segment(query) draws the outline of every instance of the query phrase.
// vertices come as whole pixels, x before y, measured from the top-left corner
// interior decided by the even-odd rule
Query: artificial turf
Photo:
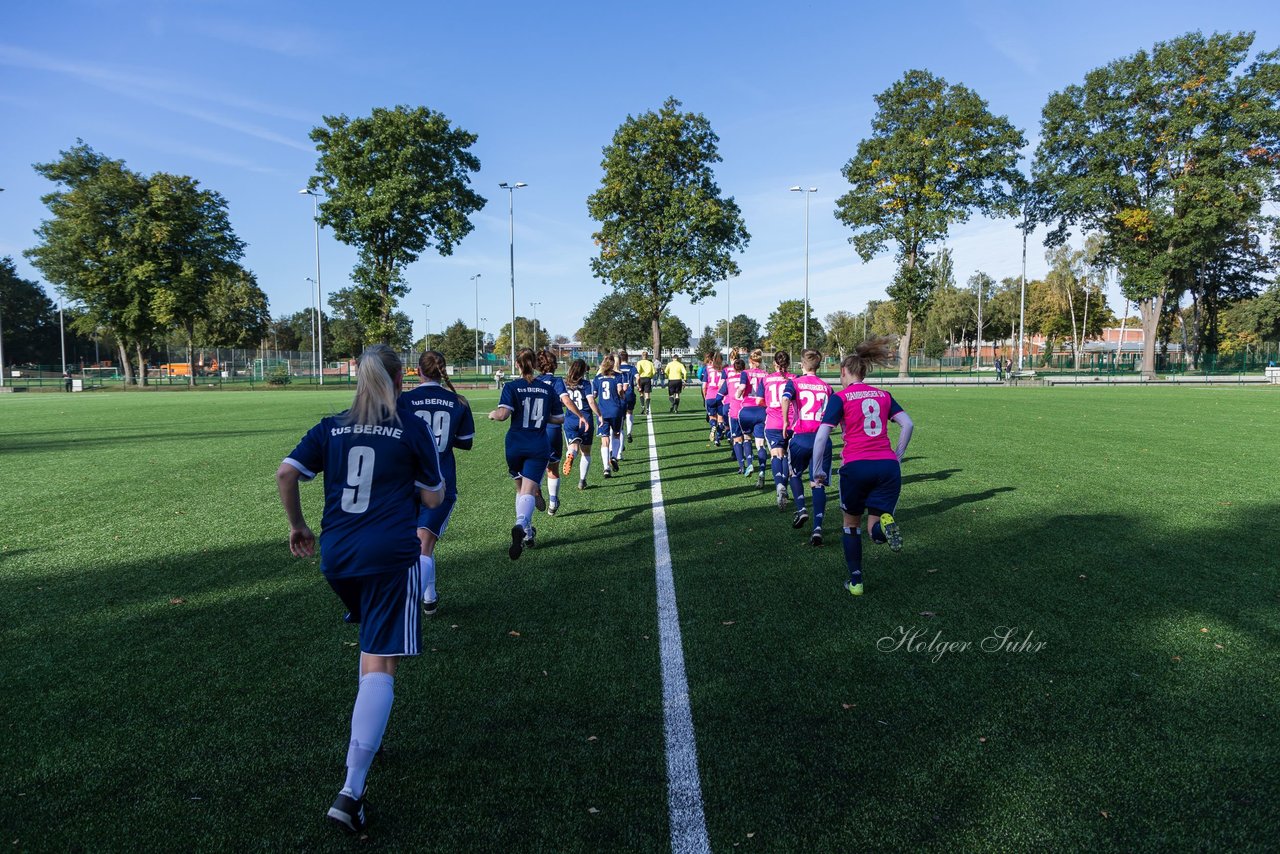
[[[836,501],[829,502],[827,546],[814,550],[720,449],[710,449],[697,411],[671,417],[657,392],[655,422],[708,828],[714,850],[1269,848],[1280,831],[1280,394],[1271,389],[897,389],[916,422],[898,515],[907,544],[900,554],[867,547],[865,597],[844,594]],[[210,848],[344,850],[351,846],[321,816],[341,780],[355,672],[354,634],[313,561],[290,558],[272,473],[309,425],[350,402],[344,391],[13,396],[0,402],[0,577],[8,617],[0,631],[4,739],[0,743],[0,825],[15,850]],[[371,831],[362,848],[467,850],[662,850],[669,847],[647,449],[639,423],[620,478],[603,482],[598,458],[584,494],[567,477],[560,516],[538,518],[539,547],[514,564],[505,557],[513,504],[502,458],[502,427],[478,418],[477,450],[460,455],[460,503],[439,550],[441,613],[426,625],[423,657],[400,670],[386,751],[370,773]],[[901,629],[973,646],[942,654],[876,647]],[[1004,625],[1045,644],[1038,652],[984,652],[979,644]],[[319,522],[320,487],[302,489],[309,520]],[[470,394],[481,415],[497,396]]]

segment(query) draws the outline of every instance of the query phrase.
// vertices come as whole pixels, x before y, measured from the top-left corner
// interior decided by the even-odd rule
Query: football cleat
[[[614,458],[610,458],[610,466],[613,472],[620,472],[620,462],[621,456]],[[606,475],[608,474],[606,471]]]
[[[357,799],[340,792],[327,813],[327,817],[336,823],[347,832],[354,833],[362,832],[367,826],[364,798]]]
[[[520,557],[524,547],[525,533],[523,526],[519,525],[514,525],[511,529],[511,545],[508,553],[511,560],[516,560]]]
[[[900,551],[902,547],[902,536],[898,525],[891,514],[886,513],[881,516],[880,522],[881,528],[887,539],[890,549],[895,552]]]
[[[578,490],[581,491],[585,490],[587,487],[587,483],[585,479],[580,479],[578,483]]]
[[[806,510],[801,509],[796,511],[793,517],[792,524],[793,529],[800,529],[810,518]]]
[[[823,546],[823,535],[821,527],[814,527],[810,540],[810,545],[816,547]]]
[[[783,485],[779,484],[776,488],[776,501],[779,512],[785,512],[787,505],[787,501],[785,489]]]
[[[433,617],[437,613],[438,607],[438,599],[433,600],[423,600],[422,606],[423,608],[423,615],[427,617]]]
[[[560,504],[559,499],[553,498],[549,502],[546,511],[548,516],[555,516]]]
[[[852,596],[863,596],[864,588],[862,583],[853,584],[852,582],[845,582],[844,587]]]
[[[758,474],[757,478],[756,487],[758,489],[763,489],[765,486],[765,474],[763,468]]]
[[[606,479],[611,479],[612,475],[610,468],[606,467],[604,471],[603,477]]]
[[[526,549],[533,549],[536,545],[536,527],[530,525],[527,535],[523,538],[523,547]]]
[[[567,455],[562,466],[562,475],[567,476],[571,474],[573,464],[575,457],[575,453],[571,450]]]

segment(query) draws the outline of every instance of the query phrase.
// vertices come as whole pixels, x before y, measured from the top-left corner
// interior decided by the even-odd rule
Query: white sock
[[[581,455],[580,468],[580,480],[586,481],[591,461],[590,454],[585,453]]]
[[[547,481],[549,494],[549,498],[553,500],[558,500],[558,496],[560,485],[560,477],[548,477]]]
[[[621,459],[623,441],[622,440],[621,433],[615,436],[612,446],[611,453],[612,458],[617,459]]]
[[[629,436],[633,432],[634,416],[633,412],[628,412],[626,419],[626,431]]]
[[[424,601],[435,601],[437,597],[436,590],[436,569],[434,556],[419,555],[419,568]]]
[[[609,446],[602,443],[601,446],[601,450],[602,462],[606,469],[608,470],[611,451]]]
[[[351,735],[347,760],[347,774],[343,791],[358,799],[363,795],[367,775],[385,732],[394,698],[394,679],[389,673],[373,672],[361,677],[351,719]]]
[[[516,498],[516,522],[528,531],[531,526],[532,519],[535,507],[535,497],[533,495],[519,494]]]

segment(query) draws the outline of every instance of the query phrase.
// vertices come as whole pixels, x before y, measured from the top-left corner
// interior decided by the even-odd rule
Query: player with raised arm
[[[764,427],[766,414],[764,404],[763,380],[767,373],[762,367],[763,351],[758,348],[750,353],[750,366],[746,368],[738,378],[738,385],[734,394],[742,401],[738,417],[740,428],[746,444],[744,452],[751,458],[753,443],[755,450],[755,457],[758,461],[759,469],[756,488],[763,488],[765,480],[765,463],[766,459]],[[749,466],[744,475],[748,476],[752,473]]]
[[[348,610],[350,621],[359,624],[360,676],[352,714],[344,785],[326,815],[346,830],[358,833],[366,828],[365,801],[366,778],[385,732],[394,698],[394,678],[400,658],[418,655],[421,647],[419,541],[413,533],[419,502],[429,508],[441,506],[446,490],[434,438],[421,419],[401,416],[396,399],[403,372],[400,360],[389,347],[380,344],[367,348],[358,360],[356,393],[350,410],[321,419],[282,462],[276,474],[278,491],[289,525],[289,549],[297,557],[313,556],[317,541],[303,515],[299,484],[324,472],[324,506],[321,536],[321,572]]]
[[[436,587],[437,567],[434,551],[436,543],[444,535],[457,499],[457,484],[455,451],[472,449],[475,430],[474,419],[468,401],[456,391],[447,376],[445,357],[437,351],[424,351],[419,360],[419,371],[423,381],[416,388],[403,392],[399,399],[400,407],[426,424],[434,439],[446,485],[444,500],[437,508],[420,508],[417,523],[417,533],[421,548],[419,559],[424,615],[432,616],[437,612],[438,600]]]
[[[725,426],[725,417],[722,413],[723,399],[720,393],[720,388],[724,380],[723,357],[718,353],[709,359],[702,372],[701,392],[709,426],[708,447],[715,446],[719,448]]]
[[[601,454],[604,467],[604,478],[612,478],[612,472],[618,472],[624,422],[627,385],[625,378],[616,372],[613,355],[606,355],[601,363],[598,374],[593,382],[595,406],[599,416],[598,435],[601,439]]]
[[[551,452],[548,463],[547,474],[548,495],[547,512],[548,516],[554,516],[559,508],[560,469],[561,457],[563,452],[565,427],[571,424],[580,430],[585,429],[586,418],[568,394],[563,380],[555,375],[557,360],[555,355],[549,350],[543,350],[536,355],[539,373],[536,379],[550,388],[566,411],[565,424],[548,423],[546,430]]]
[[[546,504],[541,491],[541,479],[548,466],[551,450],[546,428],[551,423],[562,424],[564,420],[562,402],[551,388],[535,379],[536,357],[532,350],[526,348],[519,352],[516,360],[520,377],[504,384],[498,407],[488,414],[492,421],[511,421],[505,442],[508,470],[516,485],[515,513],[517,522],[511,529],[511,543],[508,554],[511,560],[519,559],[524,549],[536,546],[536,529],[532,522],[534,509],[546,511]]]
[[[790,422],[793,432],[788,447],[791,492],[794,498],[796,510],[792,523],[792,528],[799,529],[811,518],[807,511],[802,477],[810,472],[815,438],[827,405],[834,392],[829,384],[816,375],[822,360],[822,353],[809,348],[802,355],[802,375],[788,382],[783,391],[783,398],[791,402]],[[822,529],[826,505],[825,483],[811,480],[813,500],[813,527],[809,544],[820,547],[823,543]],[[828,441],[823,457],[811,468],[823,472],[831,472],[832,448]]]
[[[588,473],[591,463],[591,447],[599,414],[595,401],[595,393],[592,383],[585,380],[587,365],[583,359],[577,359],[571,364],[564,382],[566,393],[575,408],[586,422],[585,428],[580,429],[580,425],[567,418],[564,429],[568,450],[563,466],[562,474],[566,477],[570,474],[575,456],[581,452],[579,490],[586,490]]]
[[[765,417],[763,426],[764,438],[768,448],[778,511],[786,512],[787,469],[786,455],[790,429],[794,420],[791,399],[784,399],[784,391],[788,383],[796,377],[790,373],[790,354],[784,350],[777,350],[774,355],[775,371],[766,375],[762,380],[763,396],[765,403]]]
[[[900,462],[904,457],[914,426],[910,418],[889,393],[862,382],[873,365],[887,363],[892,355],[893,338],[879,337],[863,341],[841,362],[841,377],[844,387],[830,398],[814,441],[814,460],[823,460],[833,427],[840,424],[843,434],[842,465],[840,472],[840,496],[843,518],[842,540],[849,579],[845,587],[853,596],[863,594],[861,516],[866,511],[868,533],[873,543],[887,543],[894,552],[902,548],[901,533],[893,515],[901,490]],[[890,444],[887,426],[891,419],[901,427],[896,450]],[[814,481],[828,482],[829,473],[815,469]]]
[[[629,362],[629,353],[623,349],[618,352],[614,370],[622,379],[626,385],[625,396],[625,424],[624,439],[618,443],[616,459],[621,460],[626,444],[632,440],[634,413],[637,401],[636,391],[637,379],[637,367]]]
[[[650,360],[648,351],[644,350],[635,365],[637,388],[640,399],[642,416],[647,414],[651,407],[651,396],[653,381],[656,374],[656,368],[654,362]]]

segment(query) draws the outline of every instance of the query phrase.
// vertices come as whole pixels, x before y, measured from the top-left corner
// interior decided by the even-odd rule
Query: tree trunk
[[[905,331],[899,342],[899,378],[907,378],[909,374],[908,366],[914,315],[912,311],[908,310]]]
[[[188,386],[194,389],[196,382],[194,363],[194,356],[193,333],[188,329],[187,334],[188,360],[187,358],[188,370]]]
[[[1079,354],[1077,340],[1078,329],[1076,319],[1074,313],[1074,304],[1072,288],[1069,284],[1067,291],[1069,307],[1072,323],[1072,333],[1073,361],[1074,367],[1078,372],[1079,364]]]
[[[1087,315],[1089,298],[1090,292],[1086,287],[1085,292],[1085,299],[1081,326],[1079,350],[1082,351],[1087,333]],[[1075,366],[1077,373],[1080,367],[1079,351],[1077,351],[1076,365]]]
[[[1141,374],[1144,379],[1151,380],[1156,379],[1154,364],[1155,360],[1156,336],[1165,301],[1165,292],[1158,295],[1138,301],[1138,307],[1142,322],[1143,334],[1143,350],[1141,368]]]
[[[653,350],[653,357],[656,363],[661,363],[661,338],[660,321],[658,316],[651,317],[651,330]]]
[[[134,384],[134,377],[126,346],[121,336],[117,336],[117,344],[119,351],[120,363],[124,371],[126,387]]]
[[[141,386],[147,386],[147,375],[146,364],[142,348],[140,343],[135,343],[135,350],[138,368],[138,384]]]

